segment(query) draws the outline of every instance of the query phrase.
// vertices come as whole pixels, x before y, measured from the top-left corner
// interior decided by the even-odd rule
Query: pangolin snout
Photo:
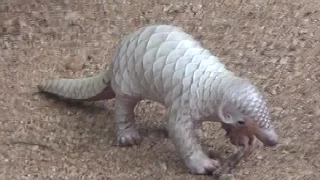
[[[260,129],[260,131],[257,135],[257,137],[265,146],[270,147],[277,146],[275,145],[279,144],[279,137],[277,133],[276,133],[274,129]]]

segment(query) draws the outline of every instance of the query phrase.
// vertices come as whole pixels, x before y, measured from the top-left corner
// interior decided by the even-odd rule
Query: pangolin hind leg
[[[136,105],[138,101],[130,99],[131,98],[124,98],[118,95],[116,95],[115,106],[115,118],[117,130],[117,144],[120,146],[129,146],[136,145],[140,144],[141,140],[140,134],[137,130],[135,121],[134,116],[134,108]]]

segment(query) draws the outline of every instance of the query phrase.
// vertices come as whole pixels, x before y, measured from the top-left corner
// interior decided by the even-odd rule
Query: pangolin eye
[[[244,120],[240,120],[236,122],[240,125],[245,125],[245,121]]]

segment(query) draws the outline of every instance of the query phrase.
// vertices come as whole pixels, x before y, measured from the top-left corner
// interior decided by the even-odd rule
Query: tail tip
[[[39,91],[43,91],[45,86],[44,84],[39,84],[36,86]]]

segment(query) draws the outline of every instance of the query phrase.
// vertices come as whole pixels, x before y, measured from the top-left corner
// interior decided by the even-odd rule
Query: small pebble
[[[83,61],[79,59],[73,58],[67,62],[65,66],[66,69],[76,71],[84,69],[85,65],[84,61]]]
[[[164,162],[158,162],[157,164],[160,169],[164,171],[167,171],[167,164]]]

